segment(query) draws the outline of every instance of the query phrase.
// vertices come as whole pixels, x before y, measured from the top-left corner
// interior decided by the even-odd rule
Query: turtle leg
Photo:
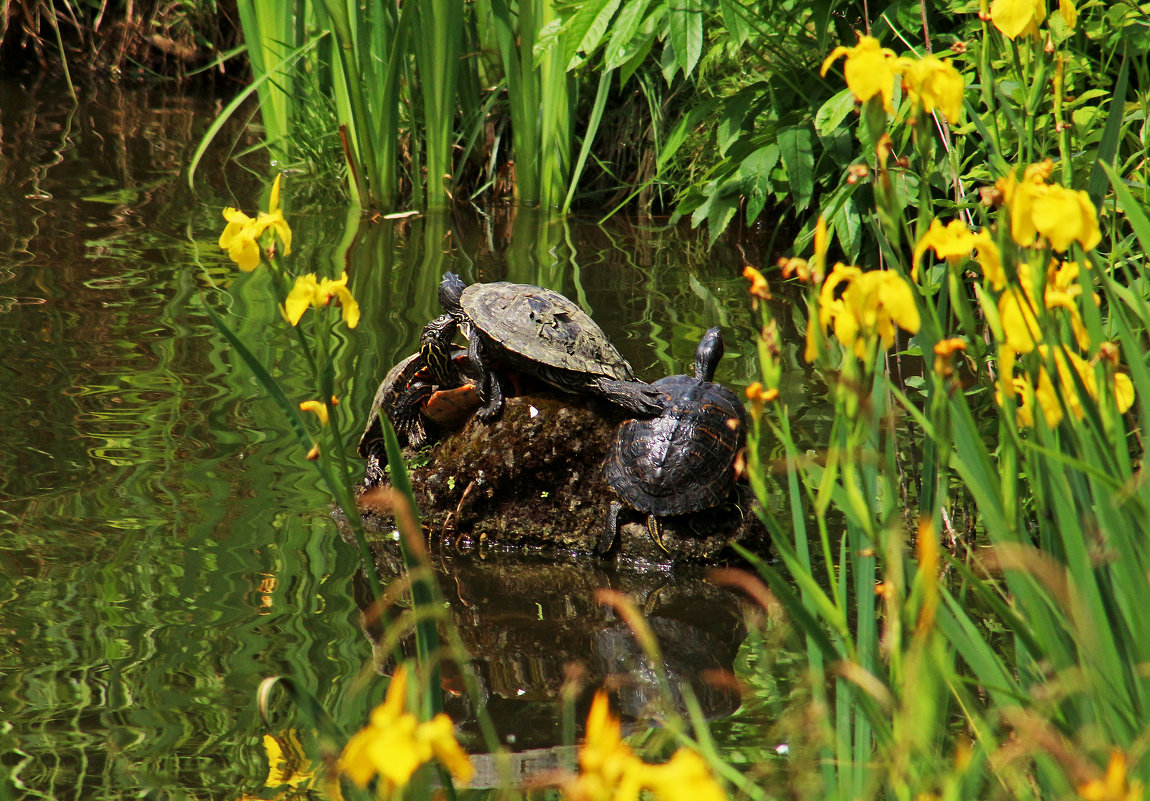
[[[616,500],[611,502],[606,525],[604,530],[600,535],[595,547],[595,551],[601,555],[605,555],[610,551],[618,537],[618,517],[619,513],[623,508],[623,504]]]
[[[420,411],[424,402],[429,398],[433,391],[431,385],[422,385],[415,387],[410,387],[401,392],[388,414],[400,440],[400,445],[407,444],[414,448],[422,448],[428,441],[428,433]]]
[[[647,520],[648,531],[656,544],[664,553],[671,554],[662,542],[663,527],[660,518],[654,514],[649,514]]]
[[[420,341],[420,354],[423,361],[432,371],[435,383],[440,386],[456,386],[458,379],[457,371],[453,363],[451,352],[452,342],[458,329],[458,323],[452,315],[444,314],[427,323],[421,332]]]
[[[472,329],[468,350],[468,357],[477,375],[476,387],[479,397],[483,404],[475,413],[477,418],[484,423],[494,422],[501,415],[504,404],[504,397],[500,380],[487,366],[486,357],[482,336],[479,332]]]

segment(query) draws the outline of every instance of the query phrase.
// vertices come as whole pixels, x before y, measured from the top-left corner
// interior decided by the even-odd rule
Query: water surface
[[[293,396],[309,397],[308,377],[277,317],[265,274],[240,275],[216,247],[224,204],[255,210],[264,178],[225,158],[257,142],[256,133],[232,127],[209,153],[191,191],[182,174],[191,152],[220,106],[217,100],[142,88],[83,89],[75,107],[58,87],[0,82],[0,405],[0,633],[0,698],[9,796],[35,798],[235,798],[262,785],[266,772],[254,690],[265,675],[289,674],[315,695],[341,726],[354,731],[381,695],[382,682],[361,681],[372,660],[354,591],[357,556],[335,533],[329,500],[275,408],[203,314],[205,302],[222,311]],[[420,326],[438,312],[434,289],[446,268],[473,280],[509,280],[543,284],[561,290],[589,310],[645,379],[689,370],[698,335],[714,323],[726,326],[728,350],[717,379],[739,388],[754,377],[753,325],[738,254],[688,231],[617,221],[602,227],[588,221],[542,224],[530,213],[503,211],[491,218],[421,217],[397,221],[371,220],[311,201],[307,174],[292,174],[285,182],[286,207],[296,234],[296,268],[347,267],[365,316],[337,355],[349,403],[361,425],[380,377],[391,364],[415,348]],[[732,749],[762,745],[749,717],[734,717],[723,729]],[[479,633],[512,611],[497,604],[480,609]],[[500,676],[517,669],[487,654]],[[742,653],[735,663],[747,679],[754,676]],[[544,693],[535,702],[548,709],[556,703]],[[802,391],[797,371],[788,391]]]

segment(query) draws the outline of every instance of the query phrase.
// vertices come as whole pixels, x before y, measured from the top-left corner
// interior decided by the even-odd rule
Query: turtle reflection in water
[[[435,376],[435,383],[446,386],[452,381],[451,342],[458,329],[469,339],[468,359],[476,378],[476,387],[482,404],[475,414],[482,422],[492,422],[502,413],[505,391],[504,378],[492,370],[492,362],[499,362],[511,370],[534,376],[565,392],[576,395],[597,395],[639,416],[660,414],[664,400],[658,390],[636,378],[632,369],[585,312],[560,293],[533,285],[502,282],[466,285],[457,274],[447,272],[441,283],[438,296],[446,313],[427,324],[421,336],[421,353]]]
[[[722,332],[717,326],[705,332],[695,354],[695,376],[677,375],[658,380],[653,385],[670,398],[661,415],[651,419],[625,421],[618,429],[604,470],[607,482],[620,498],[611,504],[607,525],[596,550],[607,554],[618,536],[618,516],[624,505],[647,514],[647,526],[656,543],[663,549],[661,517],[692,513],[724,504],[735,486],[735,460],[745,441],[747,422],[745,409],[730,389],[710,382],[724,351]]]

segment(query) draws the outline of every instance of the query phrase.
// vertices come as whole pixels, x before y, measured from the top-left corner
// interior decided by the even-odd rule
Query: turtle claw
[[[650,513],[647,520],[648,531],[656,545],[665,553],[670,556],[670,552],[662,541],[663,526],[658,516]]]

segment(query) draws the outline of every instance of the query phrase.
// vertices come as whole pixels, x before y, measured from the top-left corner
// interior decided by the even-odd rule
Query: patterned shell
[[[466,315],[479,330],[505,350],[538,363],[576,372],[600,375],[619,380],[634,380],[634,374],[630,366],[609,341],[597,324],[581,309],[560,293],[536,286],[503,282],[471,284],[462,293],[461,304]]]
[[[722,386],[684,375],[675,375],[655,381],[654,386],[669,395],[671,400],[660,417],[624,421],[617,433],[605,466],[605,478],[624,503],[641,512],[663,516],[685,514],[717,506],[727,499],[734,484],[734,461],[745,440],[746,412],[734,393]]]
[[[368,456],[369,446],[383,437],[379,417],[380,412],[388,413],[394,406],[399,397],[399,393],[410,385],[420,371],[425,368],[415,352],[391,368],[380,385],[374,398],[364,431],[358,445],[357,452],[364,457]]]

